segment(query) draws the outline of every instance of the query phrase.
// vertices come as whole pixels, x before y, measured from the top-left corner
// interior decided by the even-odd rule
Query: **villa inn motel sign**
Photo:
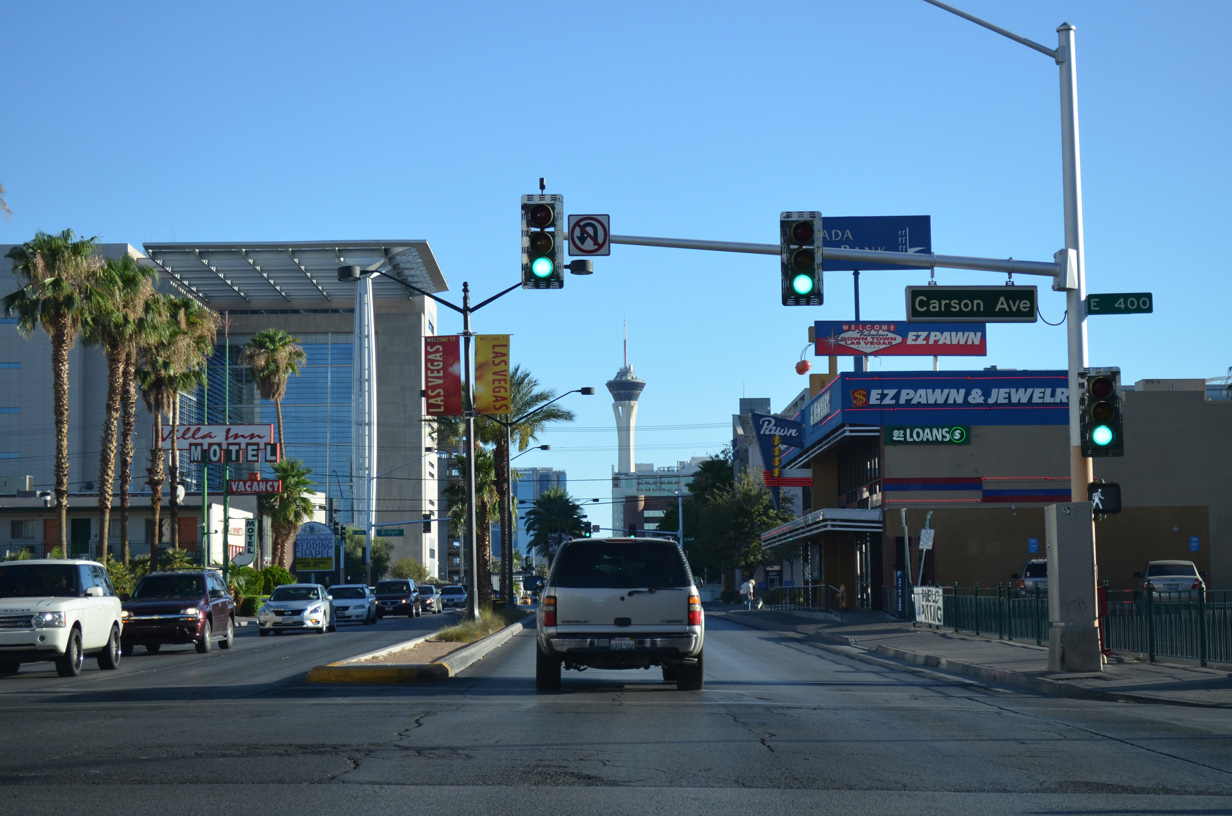
[[[281,458],[274,436],[273,424],[259,425],[181,425],[175,428],[174,449],[188,452],[189,462],[211,465],[270,462],[279,462]],[[160,428],[163,447],[171,447],[173,429],[167,425]]]

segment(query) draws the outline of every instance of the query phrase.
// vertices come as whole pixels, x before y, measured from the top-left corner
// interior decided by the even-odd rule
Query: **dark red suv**
[[[223,649],[230,649],[234,638],[234,603],[219,573],[213,570],[184,570],[148,574],[139,581],[130,598],[123,605],[123,629],[121,637],[121,650],[124,655],[131,655],[135,645],[142,645],[149,653],[157,653],[163,644],[194,644],[198,653],[210,652],[215,642]]]

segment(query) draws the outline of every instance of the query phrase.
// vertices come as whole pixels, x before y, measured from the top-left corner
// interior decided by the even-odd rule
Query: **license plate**
[[[614,650],[631,650],[635,648],[635,640],[631,638],[612,638],[610,641],[610,647]]]

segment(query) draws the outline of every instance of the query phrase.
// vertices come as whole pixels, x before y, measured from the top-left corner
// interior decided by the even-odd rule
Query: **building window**
[[[14,460],[19,458],[19,454],[15,452],[0,452],[0,459]]]
[[[20,363],[16,362],[0,362],[0,369],[20,369]]]
[[[16,414],[20,413],[20,408],[16,407],[0,407],[0,414]]]
[[[10,523],[11,526],[10,539],[35,539],[36,535],[36,522],[33,520],[12,520]]]

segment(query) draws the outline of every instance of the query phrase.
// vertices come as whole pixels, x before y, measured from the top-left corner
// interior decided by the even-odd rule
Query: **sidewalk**
[[[738,605],[705,604],[706,615],[765,630],[787,631],[868,660],[884,659],[922,666],[1056,696],[1110,701],[1159,703],[1232,709],[1232,681],[1227,666],[1202,668],[1194,664],[1157,662],[1153,664],[1136,655],[1111,655],[1101,674],[1055,674],[1048,672],[1048,648],[1029,642],[1001,640],[996,637],[935,629],[899,620],[883,612],[846,610],[842,618],[823,612],[768,610],[749,611]]]

